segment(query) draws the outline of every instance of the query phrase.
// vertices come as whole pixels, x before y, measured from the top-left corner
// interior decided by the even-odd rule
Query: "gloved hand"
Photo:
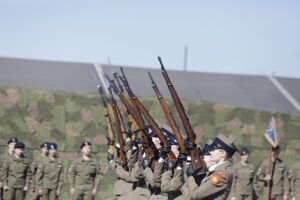
[[[142,162],[142,166],[144,170],[148,167],[150,167],[151,163],[153,158],[149,159],[150,158],[143,158]]]
[[[167,153],[169,153],[171,149],[171,147],[169,146],[162,146],[159,150],[160,157],[164,159],[166,159],[167,155]]]
[[[189,165],[187,169],[186,173],[189,178],[189,176],[193,176],[197,175],[197,174],[199,170],[200,169],[195,169],[197,170],[193,169],[192,163],[190,164]]]
[[[192,144],[187,138],[185,141],[185,146],[187,150],[190,150],[196,147],[197,145],[196,144]]]
[[[173,171],[176,166],[176,165],[178,161],[179,160],[168,160],[167,163],[167,170],[169,170]]]
[[[183,154],[179,153],[177,160],[178,160],[178,164],[177,165],[181,167],[183,167],[183,163],[186,159],[186,156]]]

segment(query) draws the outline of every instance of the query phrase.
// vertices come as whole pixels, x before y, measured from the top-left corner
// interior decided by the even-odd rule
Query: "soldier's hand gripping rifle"
[[[186,150],[184,142],[184,140],[177,125],[167,104],[164,98],[161,94],[150,72],[148,72],[148,74],[151,80],[153,90],[154,90],[157,97],[163,110],[168,121],[170,125],[175,137],[178,142],[180,148],[179,149],[181,154],[186,155]]]
[[[112,121],[109,114],[108,101],[107,97],[106,97],[102,87],[99,84],[98,87],[98,91],[102,99],[103,105],[105,109],[105,111],[104,115],[106,123],[107,131],[108,131],[107,136],[109,152],[110,154],[115,155],[115,150],[114,141],[115,139],[113,131],[112,122]]]
[[[127,92],[130,97],[135,102],[138,107],[138,108],[142,114],[146,119],[150,125],[161,141],[165,149],[169,150],[171,149],[166,137],[162,132],[157,124],[148,111],[141,102],[136,96],[133,92],[129,86],[128,82],[126,79],[124,72],[122,71],[124,77],[120,77]],[[175,160],[176,158],[173,152],[172,151],[168,151],[166,152],[169,160]]]
[[[146,133],[146,129],[143,121],[139,116],[127,100],[123,93],[121,93],[121,92],[112,80],[107,77],[110,83],[110,87],[113,89],[114,93],[118,95],[120,99],[126,108],[127,112],[129,112],[134,118],[138,125],[140,130],[139,133],[141,134],[144,150],[145,148],[146,157],[149,159],[153,159],[151,158],[155,157],[155,153],[154,144]]]
[[[111,87],[109,87],[110,99],[112,107],[114,117],[116,125],[117,135],[118,141],[120,145],[120,154],[118,159],[118,163],[124,167],[125,165],[126,167],[126,156],[124,148],[124,142],[122,134],[121,125],[121,124],[118,113],[117,108],[117,103],[113,96],[111,89]]]
[[[188,149],[191,155],[192,163],[191,162],[194,171],[199,171],[200,173],[204,173],[208,170],[207,169],[206,165],[202,158],[201,158],[197,149],[197,146],[195,142],[195,134],[192,128],[191,127],[188,116],[186,115],[185,110],[172,83],[164,66],[162,62],[160,57],[158,57],[159,62],[160,62],[162,73],[169,90],[181,120],[189,142],[188,147]]]

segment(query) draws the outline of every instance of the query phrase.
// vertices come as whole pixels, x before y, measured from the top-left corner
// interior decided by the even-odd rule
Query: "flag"
[[[276,117],[272,116],[269,123],[266,131],[264,135],[267,140],[273,148],[277,147],[278,145],[278,140],[276,132],[276,125],[275,118]]]

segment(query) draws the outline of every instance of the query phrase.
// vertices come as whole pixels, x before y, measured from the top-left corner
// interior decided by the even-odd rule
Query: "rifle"
[[[126,164],[126,156],[124,148],[124,142],[122,134],[121,125],[121,124],[118,113],[117,108],[117,103],[113,96],[111,89],[111,87],[109,87],[110,98],[112,106],[114,118],[115,118],[117,134],[118,137],[118,141],[120,145],[120,149],[119,162],[120,165],[125,166]]]
[[[180,99],[179,98],[177,93],[174,87],[162,62],[160,57],[158,57],[159,62],[160,62],[162,73],[171,95],[177,110],[188,138],[190,144],[190,148],[189,146],[192,161],[191,165],[192,163],[193,170],[197,171],[200,170],[200,172],[205,173],[207,170],[206,164],[200,156],[198,151],[196,147],[197,147],[195,140],[196,137],[194,132],[192,128],[191,127],[188,116],[186,115],[185,110]]]
[[[145,132],[146,131],[145,126],[142,119],[140,119],[133,108],[127,100],[123,93],[118,89],[113,81],[107,76],[106,78],[108,79],[110,83],[110,87],[113,89],[114,93],[118,95],[124,106],[126,107],[128,113],[129,112],[131,114],[137,123],[140,130],[135,132],[139,132],[143,141],[143,145],[145,149],[146,157],[150,159],[154,157],[155,156],[155,152],[154,145],[151,139]]]
[[[103,105],[105,109],[104,118],[105,116],[106,126],[108,131],[107,136],[109,150],[109,154],[110,152],[113,156],[115,153],[115,149],[116,151],[114,144],[114,140],[115,138],[113,132],[112,121],[109,114],[108,100],[107,97],[106,97],[102,87],[99,84],[98,87],[98,91],[102,99]]]
[[[127,92],[130,97],[136,104],[143,115],[149,123],[152,128],[159,138],[161,142],[162,142],[164,147],[166,147],[166,149],[170,149],[170,146],[165,135],[162,133],[158,125],[141,102],[136,96],[131,89],[125,76],[124,72],[121,73],[123,73],[123,77],[120,77],[120,78],[124,85]],[[172,151],[168,151],[167,154],[169,160],[175,160],[176,158],[173,152]]]
[[[164,98],[161,94],[150,72],[148,72],[148,74],[151,80],[153,90],[154,90],[157,97],[163,110],[168,121],[170,125],[175,137],[178,142],[180,149],[179,149],[181,153],[185,155],[186,154],[186,150],[184,142],[184,140],[177,125],[167,104]]]

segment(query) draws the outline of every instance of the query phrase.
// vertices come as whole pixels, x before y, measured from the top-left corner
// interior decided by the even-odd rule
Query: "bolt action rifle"
[[[111,79],[107,76],[106,78],[109,80],[110,84],[110,86],[113,90],[116,95],[118,95],[123,104],[126,108],[127,112],[131,114],[136,122],[137,122],[139,129],[139,131],[138,131],[141,136],[142,141],[144,149],[145,149],[146,156],[149,160],[150,159],[154,158],[157,153],[153,143],[150,137],[147,135],[145,125],[143,121],[139,116],[127,100],[125,96],[119,89]]]
[[[136,96],[131,89],[125,76],[124,72],[121,73],[123,73],[123,77],[120,77],[120,78],[124,85],[127,92],[131,99],[135,102],[142,114],[146,119],[152,128],[159,138],[163,145],[166,149],[170,149],[170,145],[167,140],[166,136],[163,134],[158,125],[149,113],[148,111],[138,98]],[[175,160],[176,158],[173,152],[172,151],[168,151],[167,154],[169,160]]]
[[[108,104],[109,104],[107,97],[106,97],[102,87],[99,84],[98,87],[98,91],[102,99],[103,105],[105,109],[104,117],[105,117],[106,126],[108,133],[107,131],[107,136],[109,152],[110,153],[113,155],[117,152],[116,151],[114,144],[115,138],[113,131],[112,121],[110,117]]]
[[[157,97],[162,108],[169,123],[176,139],[178,141],[180,153],[184,155],[186,155],[186,150],[184,142],[184,140],[176,123],[173,117],[169,107],[166,102],[164,98],[161,94],[150,72],[148,72],[148,74],[151,80],[153,90],[154,90]]]
[[[192,128],[191,127],[188,116],[186,115],[185,110],[180,99],[179,98],[177,93],[174,87],[162,62],[160,57],[158,57],[161,66],[162,74],[164,78],[169,90],[178,113],[183,125],[185,131],[189,142],[188,146],[189,151],[191,155],[191,163],[194,171],[199,171],[200,173],[204,173],[208,170],[207,169],[206,165],[202,158],[201,158],[197,149],[197,146],[195,142],[196,137],[194,132]]]
[[[121,166],[125,167],[126,165],[126,156],[124,148],[124,142],[122,134],[121,125],[121,124],[118,113],[117,108],[117,103],[113,96],[111,89],[111,87],[109,87],[110,99],[112,107],[114,117],[116,125],[117,135],[118,141],[120,145],[120,156],[119,154],[118,162]]]

